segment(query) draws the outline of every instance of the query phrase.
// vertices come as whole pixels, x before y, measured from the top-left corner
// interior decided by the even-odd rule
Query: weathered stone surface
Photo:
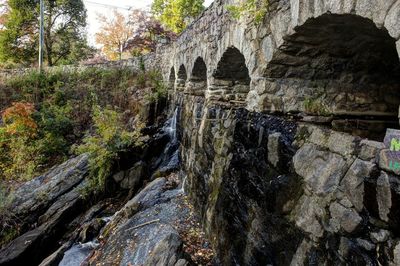
[[[378,206],[379,210],[379,216],[382,220],[386,221],[390,221],[388,216],[390,212],[390,210],[392,206],[392,201],[391,186],[389,180],[389,175],[385,172],[382,171],[377,181],[377,187],[376,189]]]
[[[375,160],[380,151],[385,148],[384,144],[381,142],[374,141],[368,140],[363,140],[360,142],[361,150],[359,155],[362,160]]]
[[[384,149],[380,151],[379,156],[379,167],[384,170],[400,175],[400,166],[399,153],[397,152],[392,151],[388,149]]]
[[[345,194],[354,206],[358,212],[362,211],[364,206],[363,202],[364,198],[364,183],[365,179],[369,177],[376,168],[376,164],[358,159],[356,159],[344,177],[341,182],[341,188],[345,193]]]
[[[55,167],[45,174],[36,178],[31,181],[24,184],[14,193],[14,198],[11,204],[10,210],[22,220],[27,219],[27,223],[32,222],[59,197],[70,190],[81,182],[87,174],[88,170],[88,158],[85,154],[69,160],[59,166]],[[35,217],[24,217],[24,215],[30,215]]]
[[[143,179],[148,176],[146,176],[147,172],[147,166],[145,162],[139,161],[141,162],[136,163],[133,167],[126,171],[123,179],[120,184],[121,188],[128,189],[137,189],[139,185],[143,182]]]
[[[399,28],[400,22],[400,3],[398,0],[390,9],[386,16],[385,23],[384,25],[389,32],[392,37],[396,39],[400,39],[400,26]]]
[[[348,134],[340,132],[333,131],[319,127],[313,126],[309,126],[309,130],[312,132],[310,138],[310,142],[326,148],[345,157],[350,157],[356,153],[357,145],[357,138]]]
[[[305,232],[310,234],[310,239],[317,240],[323,236],[324,232],[323,226],[321,225],[320,220],[326,215],[325,210],[322,206],[321,200],[316,197],[303,196],[300,200],[297,209],[295,216],[295,224]]]
[[[281,155],[279,154],[281,153],[280,146],[280,142],[281,134],[279,133],[273,133],[275,134],[270,134],[268,137],[268,160],[273,166],[277,167],[280,160]]]
[[[86,184],[82,184],[70,192],[60,197],[39,220],[40,225],[32,230],[25,233],[15,239],[0,251],[0,265],[24,265],[30,263],[40,263],[46,253],[54,248],[51,244],[55,241],[57,236],[63,233],[64,226],[74,218],[79,213],[84,210],[84,200],[80,193]]]
[[[295,169],[296,173],[303,177],[307,187],[314,193],[318,195],[325,195],[329,193],[334,192],[337,188],[341,179],[346,171],[346,162],[342,156],[324,150],[313,144],[306,144],[298,150],[293,159]]]
[[[331,218],[329,222],[331,227],[334,232],[338,232],[340,229],[343,230],[348,233],[352,233],[362,221],[362,219],[355,210],[347,208],[338,203],[334,202],[336,203],[331,204],[329,208]]]
[[[97,265],[97,263],[117,265],[185,265],[182,248],[182,241],[178,233],[173,226],[180,221],[187,220],[188,210],[180,207],[182,203],[181,192],[179,189],[165,191],[166,178],[159,178],[152,182],[124,206],[112,219],[103,231],[101,237],[105,243],[96,253],[97,255],[89,260],[91,265]]]
[[[386,230],[382,229],[379,229],[381,230],[375,232],[371,232],[370,235],[371,240],[375,243],[380,243],[385,242],[389,239],[390,235],[390,232]]]

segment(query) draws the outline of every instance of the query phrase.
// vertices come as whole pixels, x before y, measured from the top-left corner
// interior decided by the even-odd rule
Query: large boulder
[[[65,233],[66,225],[84,210],[86,206],[85,203],[86,199],[82,196],[82,192],[85,188],[87,184],[85,178],[88,172],[88,159],[87,155],[82,155],[67,161],[61,165],[55,167],[46,173],[21,186],[15,193],[15,197],[8,208],[8,212],[3,214],[3,219],[12,219],[12,217],[18,217],[18,223],[21,229],[20,235],[0,250],[0,265],[26,265],[39,264],[57,245],[58,239]]]
[[[187,265],[182,248],[182,241],[176,229],[176,224],[187,220],[189,210],[182,208],[182,192],[180,189],[166,190],[167,180],[164,178],[158,178],[148,185],[119,211],[114,216],[108,225],[104,228],[100,238],[104,244],[96,251],[94,256],[89,259],[89,265]]]

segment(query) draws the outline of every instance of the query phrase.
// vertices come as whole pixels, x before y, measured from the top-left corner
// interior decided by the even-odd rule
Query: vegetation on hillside
[[[247,16],[253,19],[256,24],[261,23],[268,11],[269,5],[269,0],[241,0],[235,5],[230,5],[226,7],[235,19],[238,19],[244,16]]]
[[[164,86],[160,85],[160,75],[155,72],[144,72],[137,74],[128,69],[103,69],[89,68],[83,71],[38,73],[33,72],[6,80],[2,87],[0,95],[0,108],[2,117],[0,125],[0,181],[17,182],[28,180],[44,171],[50,167],[63,161],[72,154],[71,146],[75,144],[84,143],[75,151],[92,153],[92,162],[96,160],[96,165],[99,169],[92,168],[97,179],[95,183],[101,186],[107,171],[107,160],[114,158],[117,151],[126,149],[130,145],[136,145],[142,123],[136,123],[136,128],[130,128],[126,127],[128,117],[134,117],[138,112],[138,101],[144,100],[131,97],[135,92],[144,90],[143,97],[149,98],[160,97],[166,95],[162,91]]]

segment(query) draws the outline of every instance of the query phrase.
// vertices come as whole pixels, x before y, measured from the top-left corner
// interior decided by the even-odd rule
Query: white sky
[[[87,9],[88,19],[88,29],[89,42],[91,45],[95,45],[95,39],[94,34],[99,30],[99,24],[97,20],[97,13],[103,14],[107,16],[112,14],[112,10],[117,6],[118,11],[124,13],[128,13],[128,7],[136,8],[147,9],[149,10],[152,2],[152,0],[93,0],[83,0],[85,4]],[[205,0],[205,7],[209,6],[214,0]]]

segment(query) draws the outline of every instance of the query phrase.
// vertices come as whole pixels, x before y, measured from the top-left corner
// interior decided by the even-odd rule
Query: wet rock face
[[[242,109],[228,109],[208,103],[198,97],[186,96],[182,113],[183,136],[182,145],[183,168],[188,177],[185,189],[202,217],[204,227],[222,264],[227,265],[299,265],[322,264],[331,265],[345,263],[359,265],[395,265],[399,258],[398,246],[399,238],[399,191],[400,178],[379,166],[379,154],[384,147],[383,143],[363,139],[321,127],[295,123],[283,118],[257,113],[251,113]]]
[[[101,237],[104,243],[89,260],[90,265],[187,265],[182,248],[183,243],[178,233],[174,227],[175,224],[184,221],[188,216],[188,210],[181,207],[182,193],[181,189],[169,190],[165,190],[166,178],[160,178],[155,180],[151,183],[131,200],[118,212],[113,217],[110,222],[103,231]]]
[[[207,106],[203,109],[203,113],[192,111],[200,108],[201,100],[192,97],[193,102],[187,102],[194,105],[185,109],[192,112],[183,113],[184,133],[182,155],[186,156],[184,165],[188,178],[186,189],[200,211],[203,218],[204,225],[222,264],[227,265],[233,264],[246,265],[263,265],[267,263],[284,265],[290,263],[290,257],[286,254],[293,254],[302,238],[302,233],[282,214],[290,212],[292,202],[288,201],[290,195],[296,200],[302,187],[297,177],[287,175],[292,167],[291,159],[295,153],[290,144],[293,140],[296,127],[293,123],[287,122],[281,119],[261,114],[251,114],[244,110],[230,111],[224,110],[217,106]],[[270,159],[267,150],[274,150]],[[198,121],[199,125],[190,123]]]
[[[67,161],[63,164],[55,167],[45,174],[36,178],[20,187],[15,193],[15,197],[9,208],[9,213],[7,213],[1,218],[17,219],[22,234],[0,250],[0,265],[18,265],[39,264],[46,254],[56,248],[57,239],[64,234],[68,224],[77,215],[86,208],[84,199],[81,194],[81,190],[85,187],[86,183],[85,178],[88,172],[88,159],[86,155],[82,155]]]

